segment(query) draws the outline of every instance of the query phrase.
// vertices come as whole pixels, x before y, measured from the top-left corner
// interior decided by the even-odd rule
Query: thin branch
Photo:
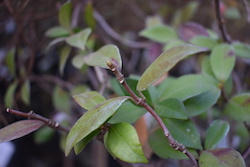
[[[12,114],[18,115],[29,119],[39,120],[45,123],[48,127],[58,130],[63,131],[67,133],[69,132],[69,129],[66,128],[62,126],[57,122],[53,120],[51,120],[40,115],[35,113],[36,112],[31,111],[28,113],[26,113],[19,111],[7,108],[6,111]]]
[[[246,0],[240,0],[241,3],[245,14],[246,15],[246,19],[249,24],[250,22],[250,6],[248,1]]]
[[[126,82],[126,81],[122,73],[120,72],[115,64],[109,61],[108,60],[107,64],[111,71],[113,72],[120,84],[122,84],[124,87],[134,100],[136,104],[141,106],[145,108],[155,119],[158,123],[162,129],[164,133],[164,135],[167,139],[169,143],[169,145],[175,149],[176,150],[180,151],[188,156],[191,161],[193,162],[195,167],[199,167],[198,166],[197,162],[191,153],[189,152],[188,151],[185,146],[179,143],[174,139],[166,126],[162,120],[157,114],[151,106],[149,106],[147,102],[143,99],[139,97],[134,93]]]
[[[221,34],[223,41],[230,44],[231,42],[231,40],[228,34],[225,26],[225,22],[221,15],[220,8],[220,0],[214,0],[215,10],[217,21]]]
[[[247,159],[247,158],[250,154],[250,147],[248,147],[248,148],[243,155],[243,158],[246,159]]]

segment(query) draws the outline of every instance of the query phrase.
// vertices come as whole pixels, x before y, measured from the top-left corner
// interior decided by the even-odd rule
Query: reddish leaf
[[[1,143],[13,140],[24,136],[36,130],[45,124],[41,121],[37,120],[23,120],[11,124],[1,129],[0,130],[0,143]]]

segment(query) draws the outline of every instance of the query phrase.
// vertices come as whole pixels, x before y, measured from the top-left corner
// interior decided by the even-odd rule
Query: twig
[[[240,0],[245,14],[246,15],[246,19],[249,24],[250,22],[250,9],[249,2],[246,0]]]
[[[248,147],[248,148],[243,155],[243,158],[246,159],[247,159],[247,158],[250,154],[250,147]]]
[[[216,15],[217,19],[217,21],[221,34],[223,41],[230,44],[231,42],[231,40],[228,34],[227,33],[226,27],[225,26],[225,22],[221,15],[220,8],[220,0],[214,0],[215,10]]]
[[[18,115],[24,117],[28,118],[29,119],[39,120],[45,123],[48,127],[58,130],[63,131],[67,133],[69,132],[69,129],[66,128],[62,126],[57,122],[53,120],[48,119],[40,115],[35,113],[36,112],[31,111],[28,113],[26,113],[19,111],[7,108],[6,111],[12,114]]]
[[[197,162],[191,153],[189,152],[188,151],[185,146],[179,143],[174,139],[166,126],[162,120],[153,109],[153,108],[149,106],[147,102],[143,99],[139,97],[134,93],[126,82],[126,81],[123,75],[119,70],[115,64],[109,61],[108,60],[107,64],[111,71],[113,72],[120,84],[122,84],[124,87],[134,100],[136,104],[141,106],[145,108],[155,119],[158,123],[162,129],[164,133],[164,135],[167,139],[168,141],[170,146],[174,148],[176,150],[180,151],[188,156],[191,161],[193,162],[195,167],[199,167],[198,166]]]

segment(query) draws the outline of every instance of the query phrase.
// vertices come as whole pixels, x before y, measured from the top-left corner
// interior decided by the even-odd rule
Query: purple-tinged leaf
[[[36,130],[45,124],[42,121],[38,120],[23,120],[11,124],[1,129],[0,130],[0,143],[1,143],[13,140],[24,136]]]

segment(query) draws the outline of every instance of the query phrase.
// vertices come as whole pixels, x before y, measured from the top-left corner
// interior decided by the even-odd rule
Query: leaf
[[[85,49],[86,42],[91,32],[91,29],[89,28],[85,28],[87,29],[84,29],[81,31],[66,38],[66,42],[71,46],[76,47],[82,50],[86,50]]]
[[[176,40],[172,40],[166,43],[163,48],[163,51],[165,51],[173,47],[174,47],[185,44],[185,42],[181,40],[177,39]]]
[[[61,38],[57,38],[51,41],[46,48],[47,52],[53,45],[55,45],[61,42],[64,42],[66,38],[64,37],[59,37]]]
[[[73,66],[76,68],[81,69],[83,67],[84,63],[83,57],[85,56],[82,55],[77,55],[73,57],[72,62]]]
[[[57,27],[53,27],[46,31],[45,35],[49,37],[54,38],[69,36],[70,35],[68,31],[63,27],[59,26],[55,26]]]
[[[148,28],[156,26],[163,25],[163,22],[160,16],[158,15],[153,15],[155,16],[150,16],[146,17],[146,28]]]
[[[211,66],[214,73],[217,79],[223,83],[227,80],[232,71],[235,64],[235,54],[233,49],[230,45],[226,44],[220,44],[213,48],[211,53],[210,60]]]
[[[191,43],[196,45],[198,46],[205,47],[209,49],[213,49],[217,44],[218,46],[218,42],[210,37],[202,36],[195,36],[197,37],[193,37],[190,41]]]
[[[187,147],[193,148],[196,149],[202,149],[202,148],[199,131],[197,129],[193,123],[189,120],[180,120],[176,119],[162,118],[162,119],[164,123],[169,129],[170,132],[175,140]]]
[[[244,93],[235,96],[230,99],[226,106],[224,110],[225,114],[226,114],[232,119],[239,121],[249,121],[250,119],[250,93]]]
[[[38,120],[23,120],[11,124],[1,129],[0,130],[0,143],[1,143],[13,140],[24,136],[36,130],[45,124],[42,121]]]
[[[60,111],[69,112],[70,110],[70,105],[69,94],[59,87],[57,85],[54,89],[52,96],[53,104],[56,109]]]
[[[167,42],[178,38],[176,33],[174,29],[168,26],[164,25],[158,25],[154,26],[151,26],[145,29],[140,32],[140,35],[154,41],[162,43],[166,43]]]
[[[140,144],[138,136],[136,131],[133,126],[127,123],[117,123],[119,124],[114,124],[110,126],[108,132],[105,134],[104,139],[104,143],[106,147],[113,157],[121,159],[123,161],[133,163],[147,163],[148,161],[144,155],[141,144]]]
[[[199,159],[199,166],[202,167],[246,167],[246,165],[243,158],[240,153],[230,148],[217,148],[219,149],[215,149],[207,151],[203,151]]]
[[[88,26],[89,27],[93,29],[94,29],[96,25],[96,21],[94,17],[94,11],[92,1],[88,1],[86,5],[84,14],[84,18],[86,22],[86,23]]]
[[[13,76],[15,76],[16,67],[15,64],[15,50],[13,47],[11,50],[10,48],[8,52],[7,53],[7,57],[6,55],[5,61],[6,65],[8,68],[9,73]]]
[[[13,108],[12,107],[14,103],[15,98],[14,97],[16,89],[18,84],[17,81],[14,81],[14,82],[10,84],[5,94],[4,99],[5,106],[9,108]]]
[[[163,118],[165,117],[170,118],[183,119],[187,119],[187,115],[185,107],[183,103],[178,99],[170,98],[168,99],[167,99],[158,103],[155,107],[155,110],[158,115]]]
[[[99,93],[95,91],[90,91],[86,92],[79,94],[73,96],[74,100],[82,107],[88,110],[92,109],[92,108],[98,104],[103,102],[106,101],[105,97],[104,97]]]
[[[116,45],[109,44],[104,46],[97,51],[84,57],[84,62],[87,64],[91,66],[95,66],[104,68],[109,69],[109,67],[107,65],[107,61],[110,61],[117,65],[120,69],[122,67],[122,63],[120,54],[119,50]]]
[[[65,154],[67,156],[72,148],[74,146],[80,141],[97,129],[103,124],[113,115],[123,102],[129,98],[130,97],[119,97],[111,99],[110,99],[100,104],[99,104],[90,110],[86,112],[83,116],[80,117],[71,129],[67,137],[66,143]]]
[[[34,137],[35,142],[39,144],[45,143],[49,141],[53,136],[55,134],[54,131],[55,133],[54,129],[51,128],[47,126],[45,126],[41,128],[35,132]]]
[[[30,92],[31,94],[30,89],[30,84],[29,80],[26,79],[24,83],[22,84],[21,91],[21,98],[24,103],[28,105],[30,104]]]
[[[235,42],[237,43],[233,43],[234,50],[236,55],[244,58],[250,58],[250,45],[245,43]]]
[[[210,125],[206,132],[205,145],[205,150],[214,149],[217,145],[227,134],[229,132],[230,126],[228,122],[221,120],[214,120]]]
[[[71,49],[70,47],[66,46],[61,49],[59,64],[59,70],[61,75],[63,75],[64,68],[69,56]]]
[[[176,47],[174,47],[162,53],[146,70],[142,75],[137,85],[137,89],[138,91],[142,91],[146,89],[155,82],[163,75],[167,72],[173,67],[181,60],[193,54],[206,51],[206,49],[194,45],[186,44],[185,45],[181,45]]]
[[[71,32],[71,24],[72,8],[72,4],[71,2],[68,2],[64,3],[61,7],[59,11],[59,15],[58,17],[60,25],[66,29],[70,32]]]

